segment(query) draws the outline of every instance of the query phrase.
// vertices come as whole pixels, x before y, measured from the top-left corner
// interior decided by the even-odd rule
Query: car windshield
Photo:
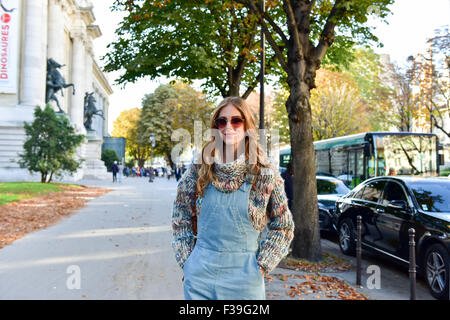
[[[450,182],[444,181],[438,183],[429,181],[417,181],[411,183],[410,186],[414,194],[421,209],[425,211],[432,212],[450,212]]]
[[[331,180],[317,179],[317,193],[320,194],[345,194],[349,192],[350,190],[342,181],[338,180]]]

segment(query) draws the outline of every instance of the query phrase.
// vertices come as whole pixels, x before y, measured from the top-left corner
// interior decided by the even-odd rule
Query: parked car
[[[362,248],[379,252],[405,264],[409,264],[409,228],[415,228],[416,258],[417,270],[426,280],[431,293],[435,297],[439,299],[449,299],[450,231],[450,180],[446,178],[427,178],[415,177],[377,177],[366,180],[336,202],[336,214],[339,238],[339,245],[343,254],[354,255],[356,248],[356,218],[359,214],[362,218]]]
[[[337,232],[336,222],[335,215],[335,204],[337,199],[351,191],[342,181],[336,178],[328,176],[316,176],[317,188],[317,192],[319,207],[319,215],[320,231],[326,231]]]

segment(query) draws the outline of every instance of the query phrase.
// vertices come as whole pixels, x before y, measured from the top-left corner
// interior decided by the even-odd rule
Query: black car
[[[336,214],[339,238],[339,245],[342,252],[348,255],[354,255],[356,248],[356,218],[359,214],[362,218],[362,245],[364,249],[374,250],[393,258],[402,263],[409,264],[409,228],[415,228],[416,260],[418,271],[426,280],[432,295],[439,299],[449,299],[450,229],[450,180],[446,178],[397,177],[377,177],[365,181],[336,202]]]
[[[351,191],[342,181],[336,178],[328,176],[316,176],[317,188],[317,192],[319,208],[319,222],[321,231],[327,231],[336,232],[335,213],[334,214],[335,204],[337,199]]]

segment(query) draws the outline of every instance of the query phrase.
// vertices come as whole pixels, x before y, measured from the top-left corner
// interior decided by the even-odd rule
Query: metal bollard
[[[357,217],[357,234],[356,253],[357,262],[356,265],[357,270],[356,273],[356,284],[357,286],[361,286],[361,233],[362,225],[361,227],[362,222],[362,218],[359,214]]]
[[[415,228],[411,228],[407,231],[409,231],[409,265],[410,287],[410,300],[416,300],[416,268],[415,249],[415,243],[414,239],[415,233]]]

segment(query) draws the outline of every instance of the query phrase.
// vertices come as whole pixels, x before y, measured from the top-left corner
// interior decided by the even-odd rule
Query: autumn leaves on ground
[[[23,183],[13,182],[11,183],[0,183],[0,248],[1,248],[23,237],[27,234],[38,230],[47,228],[61,220],[64,217],[69,216],[85,205],[90,200],[98,197],[110,191],[109,189],[94,188],[78,185],[73,185],[53,183],[49,184],[35,183]]]

